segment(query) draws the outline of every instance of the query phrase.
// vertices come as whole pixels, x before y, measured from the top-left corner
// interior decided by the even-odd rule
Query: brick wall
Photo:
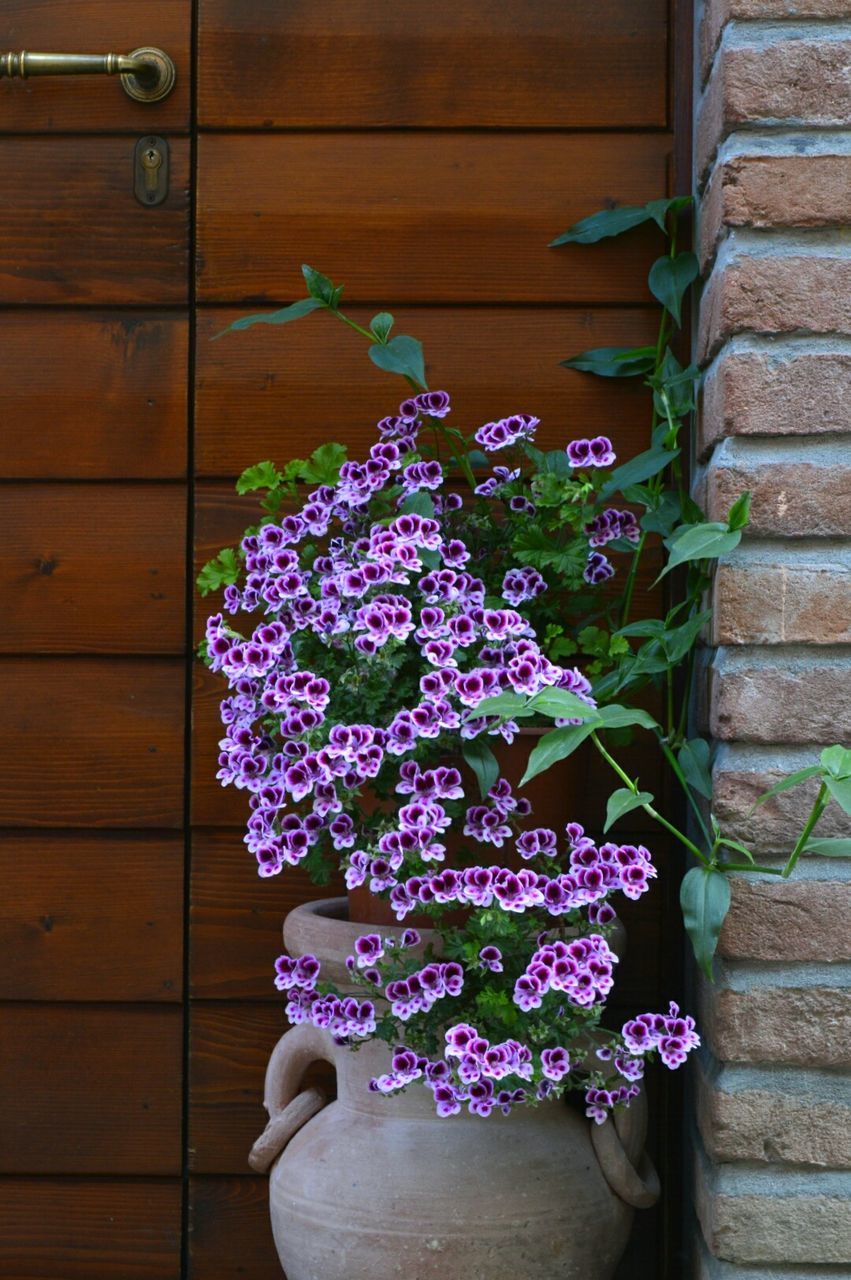
[[[752,524],[742,545],[719,569],[715,586],[715,621],[704,718],[718,744],[714,809],[730,832],[755,843],[759,855],[776,863],[789,849],[813,794],[805,788],[784,794],[751,815],[754,798],[783,774],[815,759],[820,744],[851,740],[851,237],[851,4],[846,0],[707,0],[698,10],[695,166],[701,201],[697,238],[704,280],[696,342],[706,372],[698,439],[698,485],[715,519],[745,487],[753,491]],[[695,1200],[700,1226],[694,1274],[704,1280],[787,1280],[851,1274],[851,863],[807,858],[790,883],[740,876],[719,949],[716,984],[703,984],[699,996],[706,1045],[696,1075]],[[847,834],[847,821],[829,810],[818,833]]]

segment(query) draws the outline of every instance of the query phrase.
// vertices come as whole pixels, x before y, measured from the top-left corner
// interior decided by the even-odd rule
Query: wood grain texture
[[[146,0],[143,7],[133,0],[5,0],[0,3],[4,49],[125,54],[145,45],[161,48],[173,59],[177,70],[176,86],[169,97],[158,103],[138,103],[126,95],[116,77],[52,77],[0,82],[0,121],[3,132],[16,133],[102,130],[158,133],[189,128],[191,0]]]
[[[81,303],[164,304],[186,302],[188,286],[189,172],[189,140],[170,138],[170,191],[164,203],[153,208],[142,207],[133,194],[133,137],[54,137],[0,138],[0,168],[5,176],[0,192],[0,217],[4,230],[0,250],[0,303]]]
[[[5,1280],[177,1280],[180,1270],[181,1188],[179,1180],[168,1181],[71,1179],[51,1178],[31,1179],[0,1178],[0,1272]]]
[[[368,358],[366,342],[324,313],[284,327],[262,325],[212,341],[242,310],[218,308],[199,312],[196,351],[196,472],[202,476],[231,476],[264,457],[280,461],[303,454],[332,437],[346,442],[352,456],[364,456],[375,437],[374,423],[393,411],[407,389],[402,380],[379,371]],[[643,310],[563,310],[512,308],[418,308],[405,306],[396,313],[397,329],[423,341],[429,385],[449,390],[453,404],[452,420],[465,431],[517,411],[532,412],[542,420],[537,436],[543,447],[554,448],[575,436],[610,435],[624,459],[644,449],[649,420],[648,392],[633,379],[605,380],[560,367],[560,360],[597,346],[641,345],[655,341],[655,315]],[[351,317],[366,325],[373,312],[353,307]]]
[[[199,107],[202,126],[251,128],[370,127],[636,127],[665,125],[667,13],[663,0],[613,0],[602,6],[594,0],[538,0],[533,4],[511,0],[495,5],[488,0],[398,0],[394,3],[354,0],[342,8],[333,0],[201,0],[199,27]]]
[[[346,299],[388,302],[633,302],[646,299],[646,266],[659,249],[658,233],[639,231],[624,240],[550,250],[547,243],[575,221],[609,203],[639,203],[664,194],[670,141],[666,135],[579,135],[458,133],[236,135],[218,134],[199,136],[198,279],[201,301],[290,299],[304,295],[298,264],[305,261],[346,286]]]
[[[245,849],[239,830],[198,830],[192,836],[190,932],[190,994],[196,998],[269,1000],[280,1008],[280,996],[273,986],[273,963],[282,950],[282,924],[291,908],[321,896],[346,892],[340,878],[321,888],[312,884],[307,874],[293,867],[271,880],[258,877],[253,856]]]
[[[82,1006],[7,1004],[0,1006],[0,1035],[4,1048],[0,1069],[0,1171],[5,1173],[172,1174],[180,1173],[182,1011],[175,1006]]]
[[[181,998],[183,951],[183,842],[180,838],[129,834],[0,832],[0,879],[5,887],[0,912],[0,999],[38,1001],[177,1001]]]
[[[194,1176],[190,1179],[189,1198],[189,1239],[190,1261],[187,1280],[283,1280],[269,1221],[268,1178]]]
[[[0,469],[4,478],[177,478],[185,475],[187,446],[188,316],[180,313],[142,313],[35,311],[0,311],[0,415],[15,436],[4,452]]]
[[[0,640],[0,651],[7,653],[138,653],[179,654],[184,650],[186,499],[183,485],[154,484],[116,485],[19,483],[1,490],[7,529],[0,546],[0,594],[10,602]]]
[[[10,658],[0,661],[0,675],[7,740],[15,746],[8,752],[0,781],[0,825],[18,827],[181,827],[183,812],[183,665],[179,660]]]
[[[189,1153],[190,1167],[194,1172],[242,1174],[248,1170],[247,1159],[250,1148],[265,1126],[268,1117],[262,1105],[264,1076],[269,1055],[280,1037],[288,1028],[284,1013],[284,1001],[273,1003],[193,1003],[190,1007],[190,1056]]]

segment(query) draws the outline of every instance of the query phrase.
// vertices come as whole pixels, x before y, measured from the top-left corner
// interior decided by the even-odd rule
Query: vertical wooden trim
[[[692,190],[694,84],[694,30],[695,0],[670,0],[669,32],[670,45],[669,82],[670,121],[673,132],[673,164],[672,177],[674,194],[690,194]]]

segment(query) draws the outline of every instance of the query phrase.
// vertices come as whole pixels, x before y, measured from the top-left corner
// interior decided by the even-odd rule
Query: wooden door
[[[0,665],[7,738],[0,793],[4,905],[0,911],[2,1082],[0,1089],[0,1275],[31,1280],[277,1280],[262,1180],[249,1176],[245,1154],[264,1122],[259,1100],[266,1057],[282,1029],[282,1006],[269,981],[284,913],[312,891],[298,875],[261,883],[241,845],[242,803],[215,784],[217,687],[191,657],[208,606],[191,596],[192,567],[235,536],[247,516],[231,485],[242,467],[265,456],[282,460],[330,437],[362,449],[374,422],[395,407],[400,390],[327,318],[210,341],[236,314],[300,296],[302,260],[343,282],[355,316],[385,304],[425,343],[432,385],[448,386],[466,423],[525,408],[541,415],[551,440],[606,430],[625,456],[644,447],[645,409],[635,389],[597,383],[557,367],[573,350],[651,337],[643,277],[651,240],[553,252],[546,243],[571,222],[607,202],[639,202],[665,193],[671,180],[668,0],[393,0],[0,0],[0,45],[17,49],[125,51],[146,43],[163,47],[177,63],[177,89],[158,105],[133,104],[112,80],[1,82],[0,396],[5,424]],[[146,209],[132,195],[132,148],[149,131],[168,139],[172,173],[166,202]],[[625,1001],[655,997],[664,956],[656,913],[636,921],[641,941]],[[659,1217],[646,1220],[626,1274],[668,1275]]]

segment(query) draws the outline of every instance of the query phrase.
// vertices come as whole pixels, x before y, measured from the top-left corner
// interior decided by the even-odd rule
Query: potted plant
[[[321,884],[340,865],[353,899],[323,899],[290,913],[276,975],[293,1028],[274,1051],[266,1080],[270,1124],[253,1151],[254,1168],[274,1166],[271,1187],[273,1229],[288,1280],[350,1280],[362,1276],[610,1277],[626,1242],[633,1208],[653,1203],[659,1187],[645,1155],[642,1076],[649,1059],[679,1067],[699,1041],[693,1020],[676,1008],[640,1014],[615,1031],[602,1018],[624,942],[613,904],[646,893],[655,874],[651,853],[642,845],[590,838],[568,775],[539,789],[547,814],[529,798],[530,782],[589,743],[620,776],[607,807],[605,830],[639,806],[675,834],[697,861],[684,880],[685,919],[703,963],[711,962],[727,876],[749,852],[708,826],[699,803],[708,764],[674,699],[672,670],[690,653],[708,614],[700,606],[711,560],[735,545],[748,518],[745,494],[722,526],[707,524],[682,487],[678,435],[691,404],[695,371],[679,367],[666,343],[690,278],[674,250],[650,274],[666,310],[656,349],[585,354],[573,363],[633,367],[654,389],[651,449],[619,468],[607,437],[575,438],[546,453],[536,446],[537,418],[524,412],[466,430],[452,426],[450,396],[427,388],[421,347],[381,312],[365,330],[339,310],[341,288],[305,267],[309,296],[283,311],[234,323],[283,323],[324,308],[368,339],[373,362],[406,378],[412,393],[380,424],[368,458],[350,461],[343,446],[331,443],[282,469],[265,462],[243,473],[238,491],[263,491],[261,521],[202,572],[202,591],[224,586],[224,611],[209,618],[203,657],[226,677],[219,779],[249,794],[247,845],[264,877],[301,865]],[[709,842],[698,844],[664,817],[612,754],[617,734],[632,727],[652,733],[688,794]],[[658,626],[628,621],[638,563],[648,538],[664,538],[667,570],[690,566],[685,592]],[[339,1099],[327,1108],[319,1089],[301,1089],[305,1069],[318,1058],[334,1063]],[[672,233],[681,202],[656,202],[646,212]],[[642,703],[654,682],[665,694],[661,721]],[[595,238],[585,221],[569,235]],[[250,635],[231,620],[249,614]],[[624,588],[611,594],[620,564]]]

